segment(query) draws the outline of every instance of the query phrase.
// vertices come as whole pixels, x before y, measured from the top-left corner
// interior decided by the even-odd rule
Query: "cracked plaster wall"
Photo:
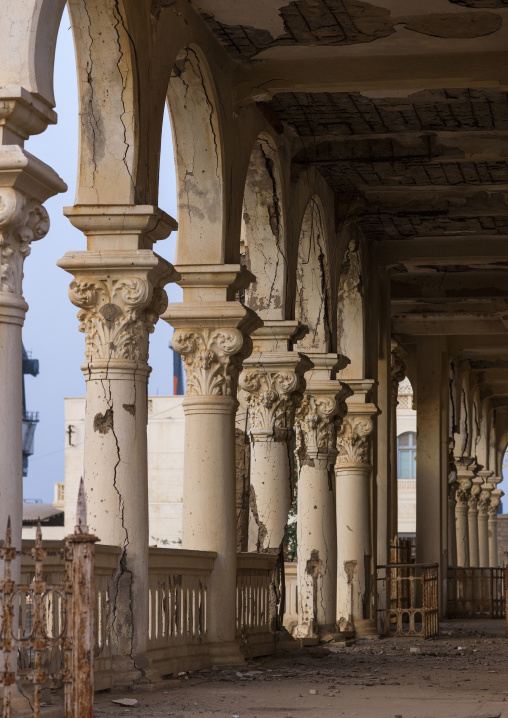
[[[252,152],[245,188],[242,234],[245,242],[246,266],[257,279],[245,292],[246,304],[259,314],[260,318],[270,320],[285,319],[287,262],[286,257],[285,215],[286,210],[281,185],[281,175],[276,148],[270,137],[263,134],[257,141]]]
[[[310,200],[302,221],[296,278],[296,294],[295,317],[309,328],[308,334],[298,342],[299,349],[310,352],[326,352],[330,350],[330,341],[332,330],[330,319],[330,283],[329,279],[330,271],[330,266],[327,254],[327,244],[322,205],[318,197],[314,196]]]
[[[135,204],[138,192],[136,184],[139,135],[139,106],[137,92],[137,66],[134,47],[127,25],[125,9],[120,0],[110,0],[100,3],[95,0],[69,0],[68,6],[72,25],[76,50],[80,112],[80,156],[76,197],[76,204]]]

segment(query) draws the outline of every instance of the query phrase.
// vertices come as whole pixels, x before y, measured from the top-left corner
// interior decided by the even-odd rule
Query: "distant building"
[[[63,503],[59,500],[63,491],[63,483],[55,483],[55,500],[53,504],[47,503],[37,500],[25,500],[23,504],[23,517],[22,540],[35,539],[37,523],[40,521],[44,540],[62,540],[69,532],[65,530]]]
[[[182,528],[184,429],[183,396],[156,396],[148,399],[148,479],[149,521],[149,544],[153,545],[174,547],[180,543]],[[66,398],[65,403],[65,486],[63,499],[65,512],[65,532],[70,533],[74,530],[76,503],[80,478],[84,475],[84,434],[85,398]]]
[[[39,420],[39,412],[28,412],[26,406],[25,375],[37,376],[39,372],[39,361],[32,358],[23,346],[22,349],[22,373],[23,377],[22,384],[22,441],[23,463],[23,477],[26,477],[28,472],[28,459],[34,452],[34,438],[36,426]]]
[[[398,533],[404,535],[415,535],[416,529],[416,412],[413,408],[413,391],[410,381],[406,378],[399,384],[397,414],[397,466],[398,488]]]

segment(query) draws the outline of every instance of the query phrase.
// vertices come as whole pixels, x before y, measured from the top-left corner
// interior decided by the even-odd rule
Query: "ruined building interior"
[[[505,0],[186,0],[67,0],[76,52],[80,134],[76,198],[64,214],[86,237],[86,251],[70,249],[57,263],[69,276],[69,299],[77,307],[76,331],[84,332],[86,389],[84,475],[90,530],[100,538],[101,580],[111,571],[108,605],[112,630],[97,659],[96,686],[124,686],[176,671],[234,664],[243,660],[242,641],[257,655],[273,649],[273,629],[280,617],[281,547],[297,475],[298,499],[297,619],[292,636],[304,642],[330,630],[358,636],[378,635],[388,597],[376,569],[390,563],[390,546],[397,534],[396,400],[398,383],[409,377],[417,410],[416,563],[438,566],[439,617],[446,616],[449,568],[497,568],[496,525],[501,496],[502,460],[508,440],[508,9]],[[14,545],[22,542],[22,326],[27,309],[21,281],[32,241],[43,239],[50,227],[44,201],[66,189],[56,171],[24,149],[24,141],[57,122],[53,93],[54,51],[64,0],[18,0],[0,6],[0,527],[11,517]],[[183,357],[186,374],[183,549],[149,549],[147,481],[147,389],[149,341],[159,319],[174,328],[173,347]],[[171,118],[178,187],[178,216],[173,218],[157,205],[161,130],[166,103]],[[174,639],[164,622],[168,605],[164,580],[175,575],[189,581],[187,628]],[[265,587],[272,618],[249,633],[238,608],[242,585]],[[157,244],[179,229],[174,267],[157,254]],[[183,302],[168,304],[164,287],[174,281],[183,288]],[[237,506],[236,481],[248,482],[247,500]]]

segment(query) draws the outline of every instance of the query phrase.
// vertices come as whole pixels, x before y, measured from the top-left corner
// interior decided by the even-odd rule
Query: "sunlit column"
[[[372,466],[370,437],[374,427],[374,418],[378,412],[376,405],[366,402],[366,397],[372,388],[373,381],[353,381],[348,378],[348,384],[355,393],[347,402],[347,413],[338,432],[337,441],[338,454],[335,466],[336,482],[337,560],[337,622],[341,630],[353,630],[359,634],[376,632],[376,621],[373,615],[376,557],[373,551],[372,518]]]
[[[0,126],[0,407],[0,536],[4,536],[9,516],[11,520],[13,546],[21,550],[23,498],[22,438],[22,327],[28,306],[23,297],[23,264],[30,251],[31,242],[43,238],[49,230],[49,217],[42,203],[53,195],[66,190],[66,186],[54,171],[18,146],[1,146],[2,132],[6,128]],[[5,120],[9,105],[5,101],[1,109],[1,119]],[[14,569],[16,575],[19,567],[16,562]]]
[[[253,351],[250,357],[243,362],[243,369],[239,378],[239,400],[248,417],[248,432],[251,449],[249,512],[249,551],[280,553],[293,493],[293,428],[295,411],[301,399],[305,382],[303,378],[305,370],[311,366],[311,362],[297,352],[289,350],[292,337],[300,332],[302,327],[298,321],[268,321],[252,335]]]
[[[235,639],[236,615],[236,511],[235,488],[235,415],[238,405],[236,397],[238,376],[242,360],[251,350],[248,335],[262,324],[254,313],[237,301],[227,301],[227,289],[241,277],[240,265],[178,266],[183,290],[183,303],[170,305],[163,318],[175,327],[172,343],[173,348],[183,356],[187,379],[187,395],[183,402],[185,417],[184,491],[183,506],[183,549],[216,551],[217,555],[208,584],[207,599],[207,633],[212,664],[236,664],[243,659]]]
[[[121,684],[138,677],[147,667],[146,651],[148,632],[148,541],[147,411],[148,353],[149,336],[160,315],[168,306],[164,285],[176,276],[172,266],[149,249],[154,240],[166,237],[175,226],[175,221],[156,208],[144,206],[70,207],[66,212],[72,223],[87,234],[88,251],[68,252],[57,264],[75,277],[69,288],[70,299],[78,308],[79,330],[85,333],[85,362],[82,367],[86,382],[84,469],[90,529],[103,543],[119,546],[121,551],[110,597],[112,621],[109,637],[115,665],[115,678]]]
[[[336,425],[340,426],[342,418],[346,411],[345,399],[352,393],[347,386],[329,377],[337,364],[337,354],[311,354],[314,367],[306,374],[307,386],[303,400],[296,413],[296,454],[298,466],[298,513],[297,534],[298,556],[298,625],[294,634],[300,637],[310,637],[325,629],[333,629],[336,622],[336,592],[337,570],[334,469],[337,454],[336,443]]]

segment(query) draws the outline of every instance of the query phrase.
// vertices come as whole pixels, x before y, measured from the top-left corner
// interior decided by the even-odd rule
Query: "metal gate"
[[[386,612],[385,635],[397,637],[419,637],[430,638],[439,636],[438,595],[438,564],[399,564],[378,565],[378,581],[385,582],[386,594],[386,608],[380,609]]]
[[[448,591],[447,606],[447,617],[452,618],[503,618],[505,614],[505,601],[504,568],[477,568],[449,567],[447,574]]]
[[[33,684],[33,716],[40,717],[42,689],[46,686],[63,687],[65,718],[93,718],[93,631],[94,609],[94,543],[98,539],[88,533],[84,491],[81,483],[78,501],[77,524],[74,533],[65,539],[65,548],[60,551],[47,552],[43,547],[40,523],[37,528],[35,546],[29,553],[35,562],[31,581],[25,584],[15,583],[12,579],[14,564],[24,554],[12,546],[12,533],[9,519],[4,543],[0,548],[0,566],[4,578],[0,582],[0,610],[2,621],[0,631],[0,647],[2,654],[0,680],[3,687],[3,718],[10,718],[12,693],[16,688],[16,680],[27,680]],[[49,584],[44,580],[43,561],[49,555],[62,555],[65,562],[65,578],[60,584]],[[54,668],[55,651],[59,659],[59,668]]]

